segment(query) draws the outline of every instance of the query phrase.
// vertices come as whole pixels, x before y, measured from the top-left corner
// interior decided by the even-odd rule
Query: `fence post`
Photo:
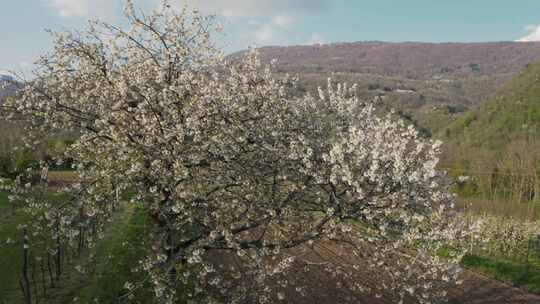
[[[26,304],[32,304],[32,300],[31,289],[28,273],[29,248],[29,244],[27,227],[23,227],[22,232],[23,230],[23,265],[22,272],[21,285]]]

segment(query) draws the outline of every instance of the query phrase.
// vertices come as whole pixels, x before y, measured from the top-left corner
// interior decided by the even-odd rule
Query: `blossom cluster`
[[[461,217],[461,221],[466,224],[468,228],[466,236],[461,238],[461,246],[466,249],[471,253],[489,257],[501,258],[520,261],[527,260],[534,255],[538,256],[540,245],[540,223],[534,221],[503,217],[484,214],[485,215],[468,215]]]

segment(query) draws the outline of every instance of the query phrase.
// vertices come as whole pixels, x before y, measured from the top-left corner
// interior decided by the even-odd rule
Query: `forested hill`
[[[491,199],[522,201],[536,201],[538,194],[537,182],[540,172],[540,61],[528,66],[525,70],[498,89],[497,93],[476,109],[464,115],[440,131],[437,137],[441,138],[444,142],[444,153],[441,166],[449,170],[454,176],[462,175],[473,176],[470,185],[462,189],[469,195],[486,197]]]
[[[506,42],[472,43],[425,43],[409,42],[399,43],[377,42],[358,42],[354,43],[342,43],[306,46],[274,47],[264,47],[260,49],[265,60],[277,59],[279,67],[285,71],[298,72],[338,72],[367,73],[416,79],[447,78],[457,78],[461,77],[513,73],[520,71],[524,66],[538,58],[540,54],[540,42]]]
[[[16,83],[14,78],[8,75],[2,74],[0,72],[0,103],[7,97],[15,93],[16,89]]]
[[[442,132],[441,137],[457,146],[465,146],[473,148],[482,148],[499,150],[516,140],[529,140],[540,139],[540,62],[530,64],[527,68],[505,84],[489,99],[477,109],[468,113],[450,125]]]
[[[363,97],[370,98],[377,96],[419,125],[436,132],[447,126],[453,120],[488,99],[501,86],[530,64],[540,59],[540,42],[443,43],[424,43],[410,42],[398,43],[376,42],[355,42],[307,46],[265,47],[259,49],[264,62],[269,62],[273,59],[277,59],[277,71],[283,73],[300,74],[300,89],[310,91],[321,85],[324,86],[329,75],[337,81],[357,83]]]

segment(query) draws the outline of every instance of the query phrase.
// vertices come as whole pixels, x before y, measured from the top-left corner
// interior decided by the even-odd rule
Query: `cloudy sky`
[[[466,42],[477,41],[489,41],[540,40],[540,0],[363,0],[189,0],[190,5],[198,7],[205,12],[219,15],[224,27],[227,39],[223,46],[228,53],[249,46],[276,45],[290,45],[369,40],[394,41],[424,41],[433,42],[456,41]],[[83,27],[88,18],[99,18],[113,23],[122,24],[122,0],[1,0],[0,19],[0,69],[28,70],[35,59],[50,48],[50,38],[45,29],[61,30]],[[139,6],[151,8],[160,0],[134,0]],[[169,0],[179,5],[188,0]]]

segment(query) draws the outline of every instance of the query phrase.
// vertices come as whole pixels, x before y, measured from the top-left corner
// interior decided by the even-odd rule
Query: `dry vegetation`
[[[540,49],[537,43],[520,43],[510,42],[488,43],[443,43],[439,44],[410,42],[402,43],[368,42],[359,42],[309,46],[267,47],[261,49],[262,59],[267,62],[273,59],[277,59],[278,72],[302,75],[301,86],[302,90],[314,92],[318,85],[325,85],[327,77],[331,75],[340,81],[359,84],[360,94],[367,98],[382,96],[386,104],[393,108],[403,111],[415,123],[431,132],[435,133],[466,111],[485,101],[489,97],[504,83],[509,80],[528,65],[540,59]]]

